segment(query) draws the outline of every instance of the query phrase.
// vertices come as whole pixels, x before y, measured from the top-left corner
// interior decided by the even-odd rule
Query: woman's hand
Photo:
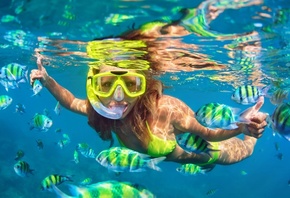
[[[256,138],[260,138],[262,135],[267,124],[266,120],[268,115],[265,113],[259,112],[260,108],[263,106],[264,102],[264,98],[262,95],[254,106],[244,111],[241,116],[245,119],[249,121],[245,123],[241,123],[237,124],[240,128],[241,126],[242,132],[246,135],[248,135]]]
[[[46,70],[43,66],[41,61],[42,59],[41,55],[38,54],[37,59],[37,63],[38,69],[35,69],[31,70],[30,77],[30,82],[31,86],[32,86],[35,80],[38,79],[39,79],[43,86],[46,86],[46,83],[49,76]]]

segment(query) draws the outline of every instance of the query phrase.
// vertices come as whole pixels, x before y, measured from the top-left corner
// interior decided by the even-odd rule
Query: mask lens
[[[135,76],[123,76],[122,79],[127,89],[130,93],[136,93],[140,91],[141,89],[141,81],[139,77]]]
[[[140,95],[144,93],[145,89],[145,77],[139,74],[133,73],[118,74],[108,73],[101,73],[103,74],[98,74],[93,77],[92,83],[93,89],[95,94],[102,97],[107,97],[111,96],[114,92],[117,86],[120,85],[128,96],[131,97],[135,97]]]
[[[105,76],[97,78],[97,83],[99,87],[99,91],[106,93],[111,91],[110,90],[113,88],[114,83],[116,82],[117,78],[116,76]]]

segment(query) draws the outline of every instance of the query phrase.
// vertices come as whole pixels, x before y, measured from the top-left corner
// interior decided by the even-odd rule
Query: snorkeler
[[[182,43],[179,39],[172,39],[172,37],[188,35],[196,27],[186,25],[184,19],[191,13],[187,13],[183,19],[169,24],[158,22],[144,24],[140,29],[127,32],[116,38],[98,39],[87,44],[87,56],[97,61],[89,65],[86,88],[87,94],[87,99],[76,98],[71,92],[60,85],[48,74],[42,64],[43,55],[40,50],[37,54],[37,60],[38,70],[32,70],[30,76],[31,85],[38,78],[62,106],[74,112],[87,116],[89,125],[98,133],[102,140],[113,140],[112,132],[116,134],[120,145],[142,153],[146,153],[153,157],[166,156],[166,160],[181,163],[192,163],[202,166],[212,166],[216,164],[231,164],[236,163],[250,156],[253,152],[257,139],[261,137],[267,124],[266,119],[267,115],[258,111],[264,103],[263,97],[251,108],[247,112],[245,116],[249,122],[237,124],[238,128],[229,130],[219,129],[209,129],[203,126],[196,120],[194,112],[183,102],[176,98],[163,94],[163,86],[162,82],[154,78],[153,74],[160,72],[176,70],[191,71],[195,69],[222,69],[226,67],[208,59],[205,55],[190,53],[184,49],[189,48],[193,49],[197,46]],[[177,143],[175,137],[180,134],[189,132],[213,144],[212,153],[202,153],[186,152]],[[213,6],[209,1],[205,1],[210,4],[203,4],[215,15],[207,15],[207,24],[226,8]],[[236,35],[217,35],[216,39],[233,39]],[[204,29],[199,33],[203,36],[215,36],[208,30]],[[243,140],[234,136],[244,133],[245,136]],[[137,56],[142,56],[142,61],[133,56],[137,51]],[[172,49],[168,50],[172,46],[180,46],[177,50]]]
[[[104,65],[98,68],[90,67],[87,78],[87,100],[83,100],[75,97],[72,93],[58,84],[46,71],[42,64],[42,56],[38,54],[37,64],[39,69],[32,70],[30,76],[31,83],[38,79],[65,108],[77,113],[88,116],[88,123],[99,135],[104,140],[112,140],[112,132],[115,133],[121,145],[136,151],[148,154],[153,157],[166,156],[166,160],[181,163],[192,163],[204,166],[216,164],[230,164],[238,162],[248,157],[252,154],[257,138],[261,137],[265,127],[267,126],[266,119],[267,115],[258,111],[265,101],[263,97],[248,111],[246,117],[250,121],[245,123],[239,123],[238,128],[229,130],[219,129],[212,130],[203,126],[196,120],[194,112],[184,103],[178,99],[167,95],[162,94],[163,88],[161,81],[154,79],[149,70],[136,70],[120,68]],[[199,154],[185,152],[176,142],[175,135],[187,132],[197,135],[207,141],[215,142],[215,153],[210,155],[205,153]],[[242,133],[246,134],[244,140],[233,137]]]

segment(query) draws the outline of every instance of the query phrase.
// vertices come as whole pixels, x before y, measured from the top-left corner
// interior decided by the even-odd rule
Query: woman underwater
[[[251,155],[257,140],[262,134],[266,125],[266,114],[259,112],[259,110],[263,104],[264,99],[260,98],[256,105],[249,110],[246,117],[250,122],[238,124],[238,128],[230,130],[218,129],[212,130],[203,126],[196,120],[194,112],[184,103],[178,99],[167,95],[162,94],[163,87],[161,82],[153,78],[148,70],[134,70],[126,69],[104,65],[97,69],[92,66],[89,70],[87,80],[87,92],[88,100],[77,99],[71,92],[61,86],[51,77],[47,73],[41,62],[40,54],[37,61],[39,70],[32,70],[30,75],[31,83],[36,79],[40,79],[42,83],[60,103],[64,107],[74,112],[88,116],[88,123],[99,135],[104,140],[112,140],[112,131],[115,133],[121,144],[126,147],[142,153],[146,153],[153,157],[166,156],[166,160],[181,163],[192,163],[200,165],[219,164],[230,164],[238,162]],[[216,154],[212,155],[205,153],[199,154],[186,152],[176,143],[175,136],[184,132],[189,132],[197,135],[207,141],[216,142]],[[233,137],[242,133],[246,134],[244,140]]]
[[[87,116],[89,125],[96,131],[103,140],[112,140],[114,131],[121,145],[136,151],[148,154],[153,157],[166,156],[166,160],[181,163],[192,163],[202,166],[212,166],[216,164],[232,164],[240,161],[250,156],[254,149],[257,139],[261,137],[267,124],[266,119],[267,115],[258,111],[264,103],[263,97],[251,108],[247,112],[246,117],[249,122],[237,124],[238,128],[229,130],[219,129],[209,129],[201,125],[195,118],[195,114],[185,103],[174,97],[163,94],[163,83],[152,76],[155,71],[178,70],[182,60],[194,67],[218,67],[222,70],[222,66],[212,62],[206,62],[204,57],[194,63],[195,56],[184,54],[179,58],[171,56],[175,54],[164,50],[169,45],[180,45],[179,40],[170,40],[170,36],[181,36],[191,33],[178,23],[175,22],[171,24],[155,23],[148,24],[146,29],[133,30],[114,39],[105,40],[112,43],[122,41],[146,41],[146,51],[145,56],[149,63],[150,69],[120,67],[120,62],[136,62],[136,59],[131,57],[131,52],[126,51],[124,56],[115,57],[116,64],[100,61],[90,66],[87,78],[87,99],[76,98],[71,92],[60,85],[48,74],[42,63],[43,55],[37,53],[37,61],[38,69],[32,70],[30,76],[31,85],[37,78],[45,86],[61,105],[74,112]],[[189,132],[205,140],[213,143],[215,154],[186,152],[177,144],[175,136]],[[97,44],[88,44],[88,56],[101,60],[106,55],[100,55]],[[162,42],[149,42],[160,37],[166,37]],[[233,137],[243,133],[244,139]],[[225,37],[232,37],[232,34]]]

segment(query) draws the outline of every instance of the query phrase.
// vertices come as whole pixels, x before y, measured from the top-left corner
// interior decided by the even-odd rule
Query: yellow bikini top
[[[150,135],[151,140],[148,145],[147,154],[153,157],[158,157],[165,156],[171,153],[175,148],[177,143],[176,140],[165,140],[154,135],[152,133],[149,126],[147,121],[146,120],[146,125],[149,133]],[[120,144],[120,145],[126,147],[121,140],[117,137]]]

